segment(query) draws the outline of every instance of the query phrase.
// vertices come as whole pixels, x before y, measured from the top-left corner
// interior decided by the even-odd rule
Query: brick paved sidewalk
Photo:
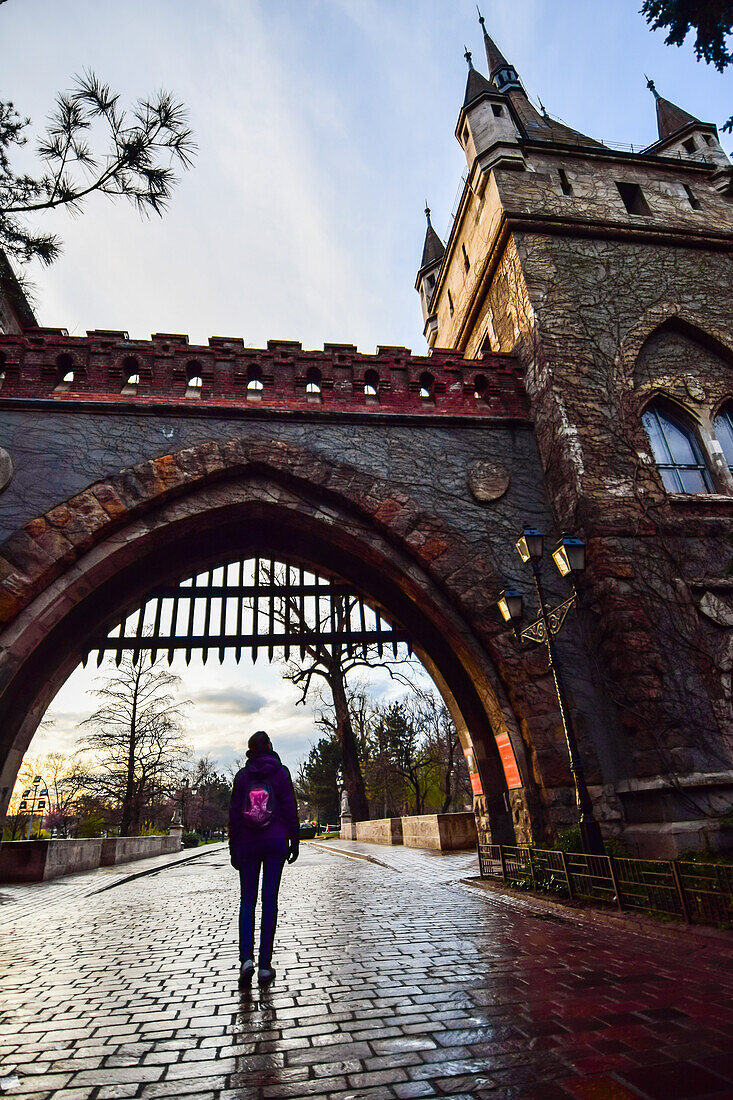
[[[212,1100],[444,1096],[535,1100],[733,1097],[733,1012],[730,995],[733,949],[721,942],[665,938],[581,925],[457,883],[470,872],[468,855],[449,856],[328,842],[331,846],[380,861],[347,858],[318,844],[303,844],[301,860],[284,874],[274,986],[265,994],[237,990],[235,928],[236,878],[222,850],[91,896],[48,895],[46,907],[30,906],[11,930],[1,928],[2,1074],[19,1079],[7,1094],[29,1100],[115,1100],[176,1097]]]
[[[160,855],[116,865],[98,868],[45,881],[28,884],[0,883],[0,925],[14,926],[36,908],[44,909],[62,899],[67,902],[74,898],[82,898],[132,878],[156,873],[177,863],[197,858],[210,850],[225,850],[228,846],[225,842],[202,846],[196,849],[184,849],[177,853]]]

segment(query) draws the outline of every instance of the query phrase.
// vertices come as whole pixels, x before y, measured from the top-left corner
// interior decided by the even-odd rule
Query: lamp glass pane
[[[565,547],[562,543],[553,553],[553,559],[562,577],[569,575],[571,569]]]

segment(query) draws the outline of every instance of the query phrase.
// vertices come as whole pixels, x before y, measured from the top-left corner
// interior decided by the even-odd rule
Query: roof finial
[[[473,68],[472,58],[472,54],[466,46],[465,49],[464,56],[467,62],[469,69],[472,70]]]
[[[431,211],[426,198],[426,203],[424,212],[426,216],[428,226],[431,227]]]
[[[647,83],[647,87],[658,100],[659,98],[659,94],[656,89],[655,82],[644,73]]]
[[[541,99],[540,100],[538,96],[538,100],[543,118],[549,120],[549,116],[545,107]]]
[[[485,33],[485,20],[477,4],[477,10],[478,14],[479,22]]]

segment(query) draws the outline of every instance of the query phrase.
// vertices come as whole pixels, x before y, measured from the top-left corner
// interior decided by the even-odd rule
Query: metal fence
[[[495,844],[479,844],[478,849],[481,877],[499,878],[508,883],[565,897],[597,901],[614,905],[620,909],[660,914],[691,923],[733,925],[733,866],[673,860],[647,860],[583,854]]]

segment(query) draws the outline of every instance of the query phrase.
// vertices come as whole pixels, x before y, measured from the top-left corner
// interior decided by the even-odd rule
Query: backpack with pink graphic
[[[243,812],[243,818],[246,825],[251,828],[262,829],[267,827],[272,820],[275,808],[275,797],[271,786],[265,779],[258,775],[249,776],[245,798],[245,804]]]

